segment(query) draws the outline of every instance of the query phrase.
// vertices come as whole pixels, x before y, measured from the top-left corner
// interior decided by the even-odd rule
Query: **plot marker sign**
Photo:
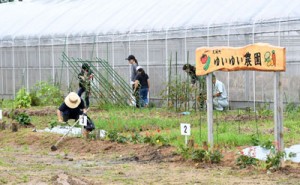
[[[191,135],[191,129],[190,124],[186,123],[181,123],[180,125],[181,131],[181,135],[184,135],[185,137],[185,143],[187,146],[187,136]]]
[[[87,126],[87,116],[82,116],[82,114],[79,118],[80,122],[79,120],[79,125],[83,126]]]

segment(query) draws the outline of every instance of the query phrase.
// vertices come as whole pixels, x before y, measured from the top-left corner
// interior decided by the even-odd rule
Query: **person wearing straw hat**
[[[82,66],[81,71],[78,75],[79,83],[79,87],[78,94],[80,98],[85,91],[85,99],[86,107],[89,108],[90,102],[89,103],[89,98],[91,94],[91,82],[89,81],[93,80],[93,77],[94,75],[88,63],[83,63]]]
[[[83,100],[79,97],[77,93],[73,92],[70,92],[66,97],[63,102],[58,109],[57,112],[58,121],[61,122],[66,122],[70,119],[74,119],[76,121],[80,118],[78,117],[84,113],[85,115],[87,111],[84,104]],[[90,131],[84,128],[83,135],[87,138]]]
[[[84,113],[86,113],[86,109],[84,103],[80,97],[74,92],[70,92],[66,97],[63,102],[58,109],[57,112],[58,121],[61,122],[66,122],[70,119],[75,119],[75,120],[79,119],[79,115],[81,115]]]

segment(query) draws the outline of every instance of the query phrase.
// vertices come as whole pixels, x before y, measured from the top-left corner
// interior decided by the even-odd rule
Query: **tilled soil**
[[[143,144],[120,144],[108,141],[92,140],[86,140],[82,138],[75,138],[69,137],[62,141],[57,151],[53,152],[49,148],[62,136],[48,133],[32,132],[28,129],[22,129],[21,131],[13,132],[6,130],[0,132],[0,184],[70,184],[74,185],[93,184],[223,184],[299,184],[299,167],[294,164],[287,166],[280,171],[269,173],[252,168],[240,170],[234,165],[235,155],[235,151],[223,151],[224,157],[222,164],[214,165],[183,160],[181,156],[176,153],[176,148],[169,146],[154,146]]]

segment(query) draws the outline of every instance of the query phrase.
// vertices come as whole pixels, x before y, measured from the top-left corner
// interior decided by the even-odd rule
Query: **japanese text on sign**
[[[268,44],[260,43],[249,45],[243,47],[206,47],[198,48],[196,51],[196,75],[205,75],[214,71],[220,70],[223,71],[254,70],[259,71],[285,71],[286,65],[286,55],[285,48],[281,47],[272,46]]]

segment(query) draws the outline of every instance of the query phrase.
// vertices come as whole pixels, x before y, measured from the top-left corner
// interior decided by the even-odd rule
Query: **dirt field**
[[[220,165],[214,165],[183,160],[181,156],[177,154],[176,148],[169,146],[153,146],[146,144],[119,144],[114,142],[99,140],[88,140],[81,138],[68,137],[58,146],[58,150],[54,152],[50,150],[51,146],[62,136],[43,132],[32,132],[32,128],[19,128],[19,132],[12,132],[9,127],[4,130],[0,131],[0,184],[44,184],[65,185],[70,184],[74,185],[89,184],[220,184],[224,185],[229,184],[300,184],[300,166],[297,164],[285,164],[283,168],[279,171],[270,173],[257,168],[239,169],[235,164],[236,154],[239,149],[227,149],[222,151],[224,156]],[[55,111],[50,110],[48,115],[44,111],[38,112],[38,116],[47,116]],[[28,112],[32,115],[36,115],[36,112]]]
[[[141,144],[119,144],[106,141],[90,141],[80,138],[68,138],[59,145],[57,151],[53,152],[49,148],[59,139],[59,135],[45,133],[31,132],[31,129],[23,129],[15,133],[8,130],[0,132],[1,149],[0,150],[0,184],[72,184],[76,185],[87,184],[224,184],[299,184],[299,171],[297,167],[292,167],[286,166],[283,170],[269,174],[265,172],[251,169],[240,170],[235,167],[232,152],[226,155],[221,165],[198,164],[190,161],[185,161],[175,152],[175,148],[171,147],[160,147]]]

